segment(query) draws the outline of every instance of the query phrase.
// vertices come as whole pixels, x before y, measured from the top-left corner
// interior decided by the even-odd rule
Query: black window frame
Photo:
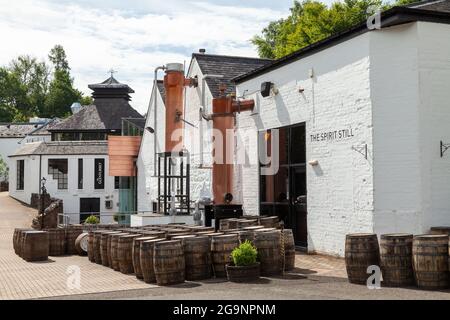
[[[16,186],[16,190],[20,190],[20,191],[24,190],[24,176],[25,160],[17,160],[16,165],[17,165],[17,169],[16,172],[17,174],[16,179],[17,177]]]
[[[61,159],[48,159],[48,175],[51,175],[54,180],[57,180],[57,186],[58,190],[68,190],[68,159],[64,159],[60,158]]]
[[[83,164],[83,160],[84,159],[80,158],[78,160],[78,190],[82,190],[83,188],[83,172],[84,168]]]

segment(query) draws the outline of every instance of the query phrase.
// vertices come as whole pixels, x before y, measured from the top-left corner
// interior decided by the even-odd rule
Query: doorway
[[[100,198],[80,198],[80,223],[84,223],[85,221],[89,216],[94,215],[100,218]]]
[[[271,146],[278,140],[279,146],[278,150],[279,168],[274,175],[260,175],[260,201],[261,215],[277,215],[284,223],[285,228],[292,229],[296,246],[306,249],[308,245],[307,238],[307,189],[306,166],[306,140],[305,123],[298,125],[269,130],[261,132],[259,136],[260,141],[259,145],[270,158],[272,150],[277,151]],[[260,163],[260,169],[269,166]]]

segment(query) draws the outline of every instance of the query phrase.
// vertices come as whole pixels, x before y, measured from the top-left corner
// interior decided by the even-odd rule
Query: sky
[[[258,56],[255,47],[250,43],[250,39],[257,34],[271,21],[287,16],[293,0],[216,0],[212,1],[162,0],[81,0],[77,1],[61,0],[0,0],[0,65],[6,65],[19,55],[28,54],[44,61],[53,45],[60,44],[65,48],[76,87],[88,95],[92,92],[87,88],[88,84],[101,82],[110,76],[108,71],[112,69],[116,71],[115,76],[121,83],[126,83],[134,89],[131,105],[143,115],[147,110],[152,86],[154,68],[172,62],[189,63],[192,53],[203,47],[211,54],[223,54],[243,56]]]

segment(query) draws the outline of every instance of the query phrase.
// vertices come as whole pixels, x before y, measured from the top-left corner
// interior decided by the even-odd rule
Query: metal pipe
[[[158,87],[157,83],[158,71],[160,70],[164,70],[167,68],[164,66],[158,66],[160,67],[155,68],[154,75],[154,95],[153,93],[154,99],[154,150],[154,175],[156,178],[157,174],[157,123],[157,97]]]
[[[202,123],[204,118],[207,122],[208,121],[212,120],[212,117],[207,116],[205,112],[206,106],[206,79],[211,78],[221,78],[225,77],[223,75],[205,74],[202,79],[202,106],[199,110],[199,145],[200,151],[199,168],[203,168],[204,167],[203,146],[203,125]]]

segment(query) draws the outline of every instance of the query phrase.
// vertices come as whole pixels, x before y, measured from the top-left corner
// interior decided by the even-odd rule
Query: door
[[[94,215],[100,218],[100,198],[80,198],[80,223],[83,223],[89,216]]]
[[[307,190],[306,167],[306,133],[304,124],[300,124],[293,126],[286,127],[265,131],[260,134],[260,146],[265,147],[266,154],[270,156],[273,151],[278,150],[279,168],[275,174],[271,175],[260,175],[260,201],[261,215],[277,215],[284,223],[285,228],[292,229],[296,246],[307,249]],[[277,148],[272,149],[272,144],[278,139],[279,144]],[[261,168],[268,166],[267,162],[265,165],[261,164]]]

